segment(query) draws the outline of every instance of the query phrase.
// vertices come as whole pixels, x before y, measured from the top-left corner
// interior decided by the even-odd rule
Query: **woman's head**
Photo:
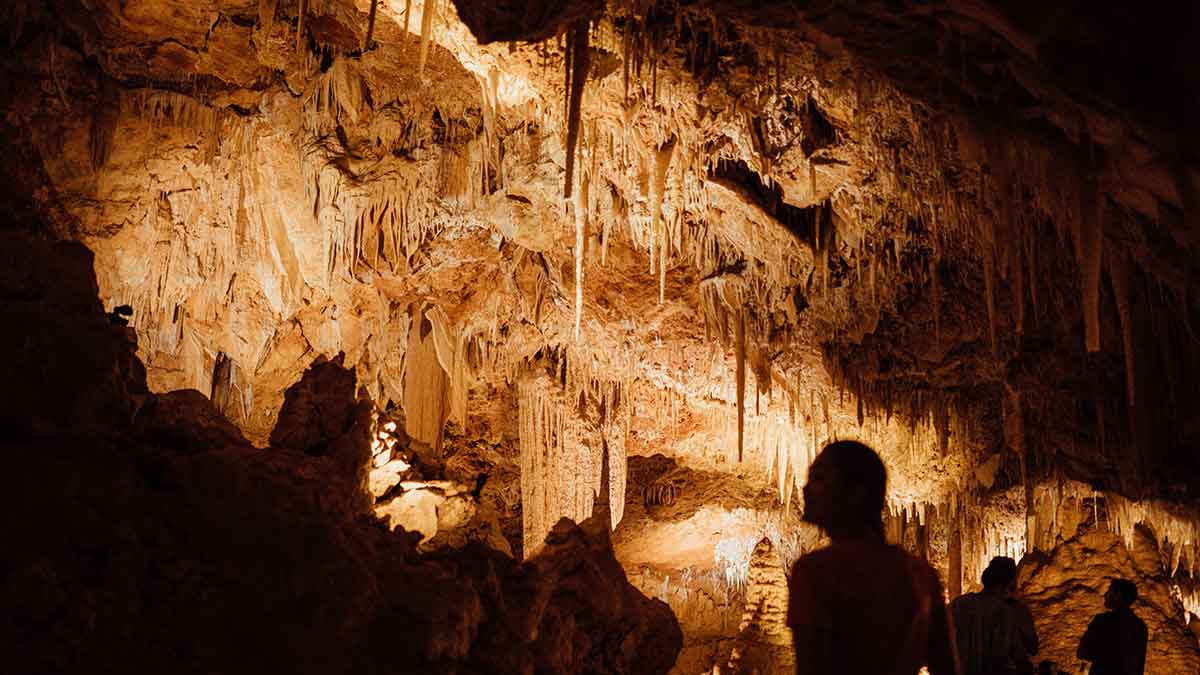
[[[805,503],[803,519],[820,527],[833,537],[869,533],[882,534],[881,520],[887,481],[886,469],[877,453],[865,445],[855,441],[839,441],[827,445],[817,457],[810,468],[808,480],[803,490]]]

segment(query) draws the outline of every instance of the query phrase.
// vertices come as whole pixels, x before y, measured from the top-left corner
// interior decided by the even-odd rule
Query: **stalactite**
[[[1034,525],[1031,521],[1033,514],[1033,493],[1032,480],[1027,463],[1027,457],[1025,443],[1021,395],[1018,390],[1006,384],[1004,388],[1007,408],[1004,420],[1005,431],[1009,446],[1018,457],[1020,473],[1024,491],[1025,515],[1026,524],[1025,531],[1026,550],[1032,550],[1035,543],[1033,535]]]
[[[659,304],[663,303],[665,299],[665,275],[667,256],[669,249],[669,240],[662,225],[662,207],[665,196],[666,179],[677,142],[677,138],[673,137],[657,149],[655,156],[655,164],[650,193],[652,215],[650,227],[655,236],[655,241],[658,247],[657,257],[659,280]],[[652,250],[652,257],[656,254]]]
[[[92,121],[90,129],[89,148],[92,167],[93,171],[98,170],[107,161],[112,145],[112,140],[119,121],[121,104],[120,90],[112,80],[106,77],[100,77],[100,85],[99,100],[92,110]]]
[[[365,52],[370,50],[372,45],[373,35],[377,11],[377,5],[379,0],[371,0],[371,3],[368,18],[368,25],[362,49]]]
[[[878,283],[877,268],[878,262],[873,256],[868,262],[868,272],[871,297],[871,303],[873,307],[873,311],[878,311],[877,302],[877,281]]]
[[[466,330],[456,330],[445,311],[435,305],[425,312],[425,316],[430,322],[435,352],[438,362],[446,376],[445,414],[447,418],[462,425],[466,424],[466,411],[469,392],[466,377],[465,349],[469,336]]]
[[[1013,228],[1016,233],[1016,240],[1012,244],[1012,264],[1015,268],[1011,270],[1011,278],[1016,306],[1016,334],[1019,338],[1023,333],[1026,312],[1025,301],[1025,291],[1024,287],[1025,273],[1023,254],[1024,228],[1018,226]]]
[[[419,312],[413,318],[408,339],[408,346],[404,363],[404,403],[406,432],[413,438],[434,448],[436,454],[440,455],[443,425],[446,418],[446,404],[447,376],[438,358],[433,333],[432,323]]]
[[[1122,342],[1124,356],[1127,394],[1127,404],[1132,408],[1135,404],[1135,360],[1133,337],[1133,323],[1130,284],[1130,264],[1126,253],[1119,249],[1109,251],[1107,256],[1110,280],[1121,324]]]
[[[304,30],[304,22],[307,11],[307,0],[299,0],[298,18],[295,48],[296,53],[300,52],[302,47]]]
[[[579,179],[580,189],[576,191],[574,199],[575,244],[574,249],[575,291],[574,322],[574,338],[577,343],[581,337],[581,327],[583,304],[583,273],[584,241],[588,215],[587,209],[589,182],[587,177],[582,171]]]
[[[1105,494],[1108,528],[1123,538],[1129,551],[1135,550],[1134,539],[1137,524],[1145,525],[1157,540],[1161,550],[1168,556],[1170,576],[1174,576],[1184,561],[1190,577],[1194,572],[1197,561],[1200,557],[1200,520],[1184,515],[1169,503],[1156,500],[1132,501],[1114,494]]]
[[[412,0],[405,0],[404,19],[403,30],[406,34],[409,32],[411,11],[412,5]]]
[[[1088,179],[1080,193],[1081,204],[1079,214],[1077,250],[1077,260],[1081,276],[1080,283],[1081,287],[1086,347],[1088,352],[1098,352],[1100,348],[1100,335],[1099,312],[1101,265],[1103,242],[1103,223],[1105,215],[1104,193],[1093,180]]]
[[[424,0],[422,10],[422,15],[420,43],[418,63],[417,76],[421,78],[427,60],[430,43],[433,24],[437,12],[438,0]]]
[[[1037,233],[1034,229],[1026,239],[1026,256],[1028,271],[1028,287],[1031,304],[1033,311],[1035,325],[1040,318],[1040,310],[1038,290],[1038,280],[1039,276],[1037,255],[1038,247],[1036,240]]]
[[[736,384],[738,439],[738,459],[739,463],[743,461],[744,442],[744,414],[746,374],[746,355],[745,320],[744,309],[739,309],[736,321],[735,341],[736,345]]]
[[[259,26],[264,35],[270,35],[277,7],[278,0],[259,0],[257,5]]]
[[[623,91],[624,106],[629,107],[629,80],[632,37],[633,33],[632,29],[626,29],[623,35],[622,42]]]
[[[998,317],[995,304],[995,282],[994,227],[990,219],[985,219],[986,229],[984,241],[984,273],[986,301],[989,329],[989,343],[994,358],[998,355],[997,336],[997,327]]]
[[[651,59],[651,106],[657,105],[658,64],[659,56],[661,50],[659,44],[653,44]],[[652,42],[658,42],[653,37]]]
[[[590,28],[590,20],[582,19],[571,27],[568,34],[569,66],[565,75],[569,94],[565,156],[564,198],[571,198],[576,149],[579,135],[581,108],[584,89],[590,66],[589,38]]]

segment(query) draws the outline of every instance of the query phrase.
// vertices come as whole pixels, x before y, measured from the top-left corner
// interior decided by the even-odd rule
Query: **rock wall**
[[[77,243],[54,243],[6,233],[0,236],[0,316],[4,365],[17,375],[0,383],[7,421],[1,443],[9,465],[0,478],[0,538],[15,545],[0,555],[0,655],[10,672],[196,673],[505,672],[667,672],[680,646],[679,627],[666,604],[644,597],[629,584],[608,543],[608,522],[558,523],[540,554],[523,564],[480,544],[429,556],[417,555],[414,534],[394,533],[373,518],[365,489],[370,453],[371,402],[354,396],[354,375],[335,362],[318,364],[287,394],[274,434],[277,446],[257,450],[196,391],[149,395],[127,327],[112,324],[100,308],[88,250]]]
[[[1131,550],[1116,536],[1103,530],[1089,529],[1060,544],[1048,554],[1035,553],[1022,560],[1019,579],[1020,592],[1029,604],[1034,616],[1042,647],[1037,659],[1052,659],[1059,669],[1074,673],[1078,662],[1075,653],[1079,641],[1093,616],[1104,611],[1103,596],[1112,578],[1127,578],[1137,584],[1140,596],[1133,610],[1147,625],[1149,637],[1146,668],[1147,675],[1200,672],[1200,645],[1185,624],[1183,606],[1171,593],[1170,582],[1163,570],[1163,562],[1153,538],[1139,527]]]

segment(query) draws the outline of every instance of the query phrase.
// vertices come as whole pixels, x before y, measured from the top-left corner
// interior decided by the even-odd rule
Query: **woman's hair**
[[[857,503],[839,502],[835,515],[836,519],[846,524],[870,524],[872,528],[882,533],[882,512],[886,495],[887,471],[878,454],[868,446],[856,441],[837,441],[826,446],[819,457],[830,463],[837,473],[839,482],[844,486],[854,485],[860,487],[861,500]]]

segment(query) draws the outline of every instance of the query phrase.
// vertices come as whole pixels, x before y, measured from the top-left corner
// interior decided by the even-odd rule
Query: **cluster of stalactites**
[[[1176,584],[1172,585],[1171,592],[1173,596],[1177,598],[1183,607],[1183,614],[1181,618],[1185,624],[1189,624],[1190,622],[1200,620],[1200,590],[1194,580],[1190,580],[1190,583],[1184,584]]]
[[[1171,192],[1136,201],[1136,209],[1113,208],[1109,202],[1121,170],[1099,145],[1092,145],[1084,131],[1077,147],[1053,147],[1033,138],[973,127],[964,119],[939,118],[905,102],[904,98],[884,85],[860,91],[860,122],[879,138],[889,129],[910,132],[908,152],[897,152],[894,162],[881,169],[895,188],[899,209],[915,220],[931,247],[930,264],[934,267],[948,248],[975,257],[982,263],[983,303],[987,310],[989,344],[995,356],[1002,360],[1028,325],[1028,316],[1037,319],[1053,289],[1046,287],[1056,258],[1074,257],[1082,318],[1081,344],[1090,352],[1121,349],[1125,363],[1127,405],[1135,405],[1135,319],[1133,315],[1140,271],[1129,247],[1113,245],[1121,226],[1117,218],[1157,220]],[[1104,272],[1110,281],[1121,345],[1101,345],[1101,301]],[[938,327],[941,281],[939,274],[931,274],[928,281],[935,306],[934,323]],[[880,222],[880,209],[861,204],[866,222]],[[1047,251],[1045,244],[1050,227],[1057,246]],[[1004,313],[1001,295],[1007,290],[1011,313]],[[1144,269],[1147,280],[1155,276],[1155,270]]]
[[[1189,576],[1195,577],[1200,550],[1200,518],[1193,514],[1186,514],[1179,508],[1157,500],[1132,501],[1116,495],[1106,495],[1108,526],[1114,533],[1122,537],[1129,549],[1133,550],[1135,528],[1140,525],[1148,529],[1157,542],[1167,570],[1172,577],[1181,570],[1186,570]]]
[[[752,580],[752,562],[756,552],[763,553],[761,547],[762,539],[770,540],[772,554],[777,560],[782,570],[790,569],[793,563],[816,539],[816,529],[798,526],[793,515],[778,510],[758,511],[738,507],[730,511],[721,510],[720,521],[723,528],[713,552],[715,580],[725,589],[728,598],[743,596]],[[759,564],[767,561],[760,558]]]
[[[1185,513],[1179,508],[1156,500],[1132,501],[1115,494],[1095,492],[1090,486],[1072,481],[1035,485],[1027,498],[1024,487],[1016,486],[981,501],[970,493],[965,493],[963,556],[964,573],[967,579],[976,579],[993,556],[1006,555],[1018,560],[1029,550],[1050,551],[1061,542],[1075,537],[1084,523],[1104,528],[1121,537],[1129,551],[1134,549],[1136,527],[1142,526],[1157,543],[1165,570],[1172,578],[1181,571],[1194,578],[1200,549],[1200,518]]]
[[[623,427],[615,424],[590,424],[578,414],[578,408],[565,398],[560,386],[546,374],[530,376],[518,384],[519,432],[524,554],[526,559],[540,550],[546,535],[558,520],[564,517],[580,522],[592,515],[597,498],[603,497],[607,502],[613,529],[622,519],[625,500],[626,454]],[[600,495],[605,486],[609,493]],[[609,485],[602,485],[606,477]]]
[[[221,138],[228,133],[225,124],[237,125],[237,117],[221,108],[214,107],[186,94],[152,88],[124,89],[104,78],[101,83],[100,99],[94,108],[89,149],[94,170],[99,170],[106,161],[112,148],[115,132],[121,115],[149,120],[152,126],[167,126],[191,130],[199,135],[197,142],[203,153],[204,162],[211,161],[218,151]]]
[[[754,440],[766,457],[766,472],[768,483],[777,490],[779,499],[784,505],[785,509],[790,509],[794,492],[799,492],[807,480],[808,470],[816,456],[817,448],[810,434],[780,414],[756,425],[757,436]]]
[[[481,174],[486,163],[483,144],[471,142],[461,147],[443,147],[441,161],[434,166],[400,163],[371,181],[364,182],[346,175],[331,164],[322,164],[316,156],[303,163],[306,198],[326,235],[326,284],[338,279],[357,279],[367,272],[401,274],[407,273],[412,257],[427,240],[459,220],[452,207],[476,202],[480,196]]]

